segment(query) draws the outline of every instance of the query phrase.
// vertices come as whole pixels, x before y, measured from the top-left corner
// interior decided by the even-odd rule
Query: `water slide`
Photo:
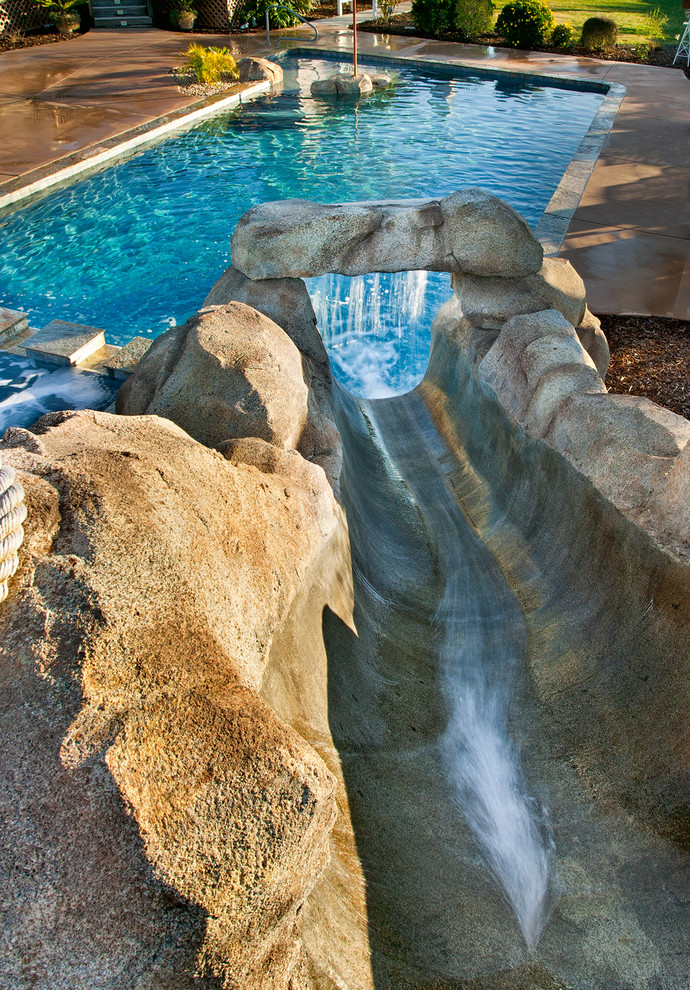
[[[358,399],[339,388],[338,415],[344,448],[343,499],[347,512],[355,582],[355,634],[326,609],[322,623],[328,663],[328,720],[342,770],[356,850],[337,836],[333,864],[305,907],[306,944],[311,940],[318,986],[351,986],[449,988],[575,988],[582,990],[682,989],[687,983],[690,936],[690,876],[682,832],[660,835],[655,788],[670,787],[648,769],[663,764],[667,729],[654,718],[684,719],[673,707],[673,684],[687,644],[686,634],[667,623],[684,583],[639,530],[626,521],[554,451],[528,439],[458,365],[444,340],[437,340],[423,385],[405,395],[377,400]],[[319,935],[329,914],[337,917],[338,937],[326,951]],[[362,903],[356,904],[359,863],[364,877]]]

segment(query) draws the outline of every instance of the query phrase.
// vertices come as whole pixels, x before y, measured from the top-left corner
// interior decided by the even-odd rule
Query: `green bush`
[[[493,0],[413,0],[411,14],[414,26],[426,34],[439,36],[450,33],[467,37],[474,37],[484,34],[490,29],[494,8]]]
[[[605,50],[612,47],[615,43],[618,35],[618,28],[616,23],[611,18],[605,17],[592,17],[585,21],[583,25],[581,42],[583,47],[592,50]]]
[[[561,24],[557,24],[552,33],[551,40],[554,47],[564,50],[569,50],[574,46],[575,38],[575,31],[573,27],[570,23],[565,23]]]
[[[265,28],[266,8],[276,0],[248,0],[242,11],[243,23],[254,24]],[[298,18],[294,17],[289,11],[279,9],[270,11],[269,22],[271,28],[282,28],[294,26],[300,23]],[[307,16],[312,8],[312,0],[290,0],[286,5],[303,16]]]
[[[415,27],[427,35],[441,35],[447,33],[454,33],[458,30],[456,6],[454,0],[413,0],[411,15]]]
[[[553,14],[548,5],[540,0],[514,0],[504,6],[496,22],[496,30],[505,40],[512,47],[529,48],[545,44],[555,25]]]

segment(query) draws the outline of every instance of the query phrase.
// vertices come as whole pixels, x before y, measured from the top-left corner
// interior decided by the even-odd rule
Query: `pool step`
[[[152,344],[152,339],[138,336],[122,347],[106,344],[103,329],[57,320],[52,321],[40,330],[26,327],[26,314],[0,309],[0,327],[3,313],[19,317],[12,325],[17,331],[4,342],[0,339],[0,347],[52,367],[70,366],[104,375],[116,381],[124,381],[132,374],[136,366]]]
[[[74,366],[81,364],[98,351],[105,347],[105,338],[104,331],[100,329],[59,320],[53,320],[46,326],[25,340],[23,344],[24,353],[29,357],[47,364]]]
[[[114,354],[102,363],[104,368],[110,378],[122,381],[126,380],[133,372],[137,364],[150,348],[152,340],[137,335],[123,347],[116,350]]]
[[[6,343],[28,332],[27,314],[2,307],[0,307],[0,343]]]

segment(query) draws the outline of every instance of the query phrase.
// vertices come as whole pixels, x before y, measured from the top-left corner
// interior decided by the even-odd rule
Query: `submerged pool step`
[[[21,347],[16,349],[28,357],[44,365],[77,367],[82,370],[105,374],[112,379],[123,381],[131,375],[138,362],[151,346],[152,340],[142,337],[135,337],[123,347],[106,344],[104,331],[99,328],[54,319],[42,329],[34,332],[21,343]]]
[[[4,307],[0,307],[0,343],[6,343],[28,332],[27,314],[20,311],[15,311]]]
[[[137,364],[150,348],[152,343],[152,339],[137,336],[122,347],[116,350],[103,364],[109,378],[122,381],[126,380],[133,372]]]

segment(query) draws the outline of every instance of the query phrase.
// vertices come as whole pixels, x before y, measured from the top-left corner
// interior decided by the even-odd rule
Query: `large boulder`
[[[506,203],[480,189],[467,188],[442,199],[370,202],[324,205],[305,200],[288,200],[258,204],[240,218],[232,238],[232,263],[251,279],[314,276],[331,272],[352,276],[378,271],[385,272],[428,270],[523,277],[541,270],[544,251],[525,220]]]
[[[533,437],[543,437],[557,411],[565,400],[575,394],[605,393],[606,389],[591,359],[582,346],[572,325],[557,311],[553,310],[515,317],[505,323],[495,342],[478,365],[477,375],[481,383],[490,387],[502,405]]]
[[[283,449],[295,449],[324,468],[336,493],[342,459],[339,434],[333,418],[329,365],[302,354],[283,329],[262,313],[241,302],[229,302],[225,305],[203,308],[182,327],[175,328],[158,338],[120,391],[116,405],[118,413],[126,415],[156,414],[170,419],[200,442],[220,450],[228,441],[240,437],[258,437]],[[275,293],[265,286],[263,306],[288,323],[292,299],[302,303],[302,315],[308,311],[302,293],[280,281]],[[217,282],[215,298],[228,292],[227,282],[238,282],[232,269],[222,289]],[[318,352],[315,339],[305,332],[306,341]],[[298,315],[298,324],[309,329]]]
[[[186,990],[235,986],[253,990],[304,990],[309,985],[300,934],[301,907],[329,857],[329,836],[335,817],[335,779],[312,747],[273,712],[258,693],[276,637],[317,563],[328,559],[340,516],[325,475],[298,455],[254,439],[250,457],[235,451],[232,461],[202,446],[165,419],[83,412],[47,416],[30,432],[11,429],[4,440],[3,458],[19,472],[29,510],[21,565],[0,612],[0,708],[4,743],[0,755],[2,830],[1,852],[3,940],[13,951],[4,957],[2,985],[60,990]],[[320,630],[322,598],[315,619]]]
[[[686,456],[682,464],[679,458],[690,441],[690,422],[643,397],[606,394],[602,395],[572,395],[555,416],[546,439],[570,460],[615,505],[642,525],[655,531],[659,528],[660,513],[666,518],[669,504],[679,510],[674,527],[677,539],[681,530],[687,531],[687,507],[678,503],[678,496],[690,486],[690,462]],[[665,491],[670,479],[671,491]],[[667,519],[661,528],[669,526]]]
[[[156,340],[118,396],[117,412],[128,415],[154,414],[170,419],[200,442],[213,448],[230,438],[241,436],[257,436],[285,449],[297,448],[308,414],[308,390],[303,378],[301,357],[295,345],[278,325],[249,306],[235,302],[199,311],[183,327],[171,329]]]
[[[372,78],[367,74],[361,73],[356,76],[349,72],[335,74],[323,80],[315,80],[311,85],[311,94],[317,96],[329,95],[346,96],[361,96],[372,92],[374,85]]]
[[[328,366],[328,357],[317,326],[316,318],[308,291],[303,281],[297,278],[269,279],[261,281],[252,280],[231,265],[213,286],[204,302],[203,307],[224,305],[231,302],[240,302],[258,310],[283,329],[303,354],[324,365]]]
[[[283,80],[283,70],[281,66],[276,63],[264,58],[253,56],[254,57],[246,56],[238,60],[237,65],[239,72],[239,78],[240,82],[260,81],[266,80],[270,82],[272,86],[280,84]]]
[[[585,316],[586,304],[586,295],[583,281],[569,262],[558,258],[545,258],[540,272],[522,278],[486,277],[464,274],[453,275],[452,282],[454,291],[460,302],[463,313],[470,322],[485,329],[500,329],[506,321],[514,316],[551,309],[558,310],[573,326],[578,326]]]

